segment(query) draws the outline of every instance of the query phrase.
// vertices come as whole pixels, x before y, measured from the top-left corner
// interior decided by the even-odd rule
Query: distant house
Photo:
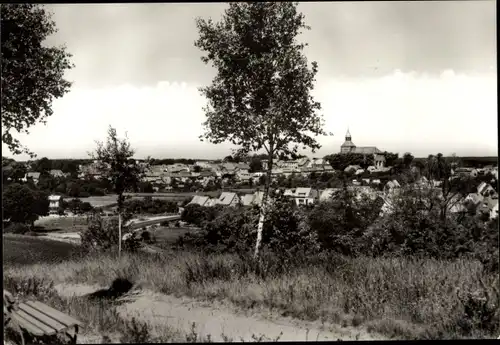
[[[58,214],[58,211],[63,201],[63,197],[59,195],[51,195],[48,197],[49,203],[49,214]]]
[[[38,184],[40,176],[40,173],[38,172],[28,172],[23,180],[26,182],[27,180],[32,179],[35,185]]]
[[[184,164],[178,163],[174,163],[176,164],[168,165],[166,167],[167,171],[170,173],[191,172],[188,166]]]
[[[246,170],[246,171],[250,170],[250,166],[246,163],[237,163],[236,165],[236,169],[239,170]]]
[[[250,206],[252,204],[254,197],[254,195],[252,194],[246,194],[241,197],[241,202],[243,206]]]
[[[295,201],[297,205],[306,205],[313,204],[317,196],[317,192],[311,188],[298,188],[294,189],[291,189],[285,190],[284,196],[292,197]]]
[[[477,169],[472,168],[460,167],[462,168],[457,168],[453,171],[454,175],[458,176],[469,177],[476,177],[478,176],[478,172]]]
[[[497,218],[499,214],[498,211],[499,211],[499,207],[498,200],[497,201],[493,206],[491,209],[490,214],[490,218],[492,219]]]
[[[337,188],[327,188],[320,193],[319,200],[320,202],[329,201],[333,196],[339,189]]]
[[[243,170],[238,170],[236,173],[236,177],[239,181],[244,182],[248,182],[252,176],[247,170],[241,169]]]
[[[490,184],[483,182],[478,186],[478,194],[482,195],[484,197],[492,196],[497,194],[495,190]]]
[[[384,155],[382,154],[374,153],[374,164],[377,169],[380,169],[385,167],[386,159]]]
[[[237,194],[232,192],[223,192],[216,202],[216,204],[220,205],[229,206],[235,206],[240,202],[239,198]]]
[[[213,203],[210,198],[210,197],[207,196],[195,195],[192,200],[187,204],[190,205],[195,204],[201,206],[206,206],[206,207],[214,205],[213,204]]]
[[[196,161],[194,165],[197,166],[198,166],[203,169],[211,169],[211,165],[210,162],[202,161]]]
[[[387,182],[384,187],[384,193],[388,193],[393,191],[396,189],[401,187],[398,181],[396,180],[392,180]]]
[[[53,169],[51,170],[49,171],[51,172],[49,172],[52,177],[57,178],[62,178],[66,176],[66,174],[64,174],[61,170]]]
[[[344,172],[348,172],[350,171],[355,172],[363,168],[360,167],[362,166],[356,165],[351,165],[347,166],[344,170]]]

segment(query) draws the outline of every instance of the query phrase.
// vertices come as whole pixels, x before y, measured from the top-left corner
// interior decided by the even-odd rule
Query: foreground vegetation
[[[256,264],[246,256],[233,254],[213,254],[209,256],[190,252],[172,252],[164,256],[153,256],[142,254],[129,254],[118,261],[113,255],[97,254],[91,257],[54,264],[37,264],[29,266],[6,266],[4,270],[5,281],[22,281],[31,278],[53,283],[75,283],[108,285],[114,277],[126,277],[144,287],[168,294],[183,295],[210,300],[216,299],[229,301],[245,309],[269,309],[302,319],[318,319],[347,326],[365,325],[370,330],[401,339],[451,339],[468,337],[485,338],[495,336],[499,325],[494,321],[498,314],[498,304],[497,275],[485,273],[480,262],[468,260],[442,261],[429,259],[383,258],[374,259],[365,257],[349,259],[336,255],[318,256],[291,266],[284,265],[269,255],[264,255],[261,264]]]

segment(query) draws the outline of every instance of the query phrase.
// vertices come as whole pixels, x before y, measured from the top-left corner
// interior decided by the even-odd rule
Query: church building
[[[352,142],[351,137],[349,130],[348,129],[345,138],[345,142],[341,146],[340,154],[353,153],[367,155],[373,155],[374,160],[374,164],[376,168],[383,168],[385,163],[385,156],[381,153],[384,153],[375,146],[362,147],[358,147]]]

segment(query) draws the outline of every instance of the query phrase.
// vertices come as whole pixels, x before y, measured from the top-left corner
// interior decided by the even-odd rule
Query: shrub
[[[28,233],[31,229],[29,226],[23,223],[11,223],[4,227],[4,232],[7,233],[20,234],[24,234]]]
[[[206,207],[195,204],[190,204],[185,207],[181,215],[181,219],[186,222],[197,226],[202,227],[204,223],[215,219],[221,210],[221,206],[210,207]]]
[[[96,250],[101,250],[105,251],[110,249],[118,244],[118,221],[117,217],[110,217],[102,218],[99,214],[95,213],[89,217],[88,224],[88,228],[81,233],[81,239],[82,247],[89,251]]]

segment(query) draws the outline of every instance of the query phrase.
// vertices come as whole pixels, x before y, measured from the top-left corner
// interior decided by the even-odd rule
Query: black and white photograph
[[[4,345],[142,343],[463,340],[500,339],[499,227],[498,222],[498,120],[496,0],[462,1],[180,2],[124,3],[6,3],[0,5]]]

